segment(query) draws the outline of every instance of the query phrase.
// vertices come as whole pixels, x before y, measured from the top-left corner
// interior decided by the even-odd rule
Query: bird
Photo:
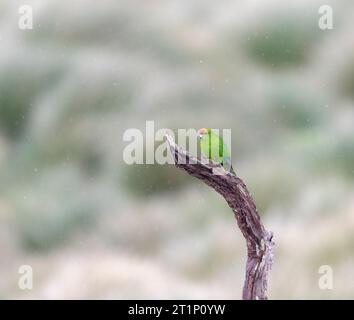
[[[234,175],[236,174],[232,166],[231,159],[231,155],[229,149],[220,136],[216,132],[209,128],[202,128],[198,130],[198,136],[199,140],[200,148],[204,156],[209,159],[217,163],[222,165],[225,169]]]

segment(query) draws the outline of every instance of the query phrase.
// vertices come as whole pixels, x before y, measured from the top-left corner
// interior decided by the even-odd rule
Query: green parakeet
[[[202,152],[204,156],[213,161],[222,165],[225,169],[229,171],[233,174],[235,173],[232,167],[231,160],[231,155],[229,150],[227,146],[224,142],[222,138],[210,128],[202,128],[198,130],[200,146]]]

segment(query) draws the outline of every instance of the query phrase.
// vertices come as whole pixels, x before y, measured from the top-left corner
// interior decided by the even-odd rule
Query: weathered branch
[[[262,224],[256,208],[255,202],[246,187],[243,181],[238,177],[226,171],[221,165],[211,162],[203,157],[199,160],[175,143],[171,137],[167,134],[165,138],[168,144],[175,162],[176,167],[183,169],[191,175],[203,181],[223,196],[234,213],[238,225],[246,241],[247,247],[247,254],[246,273],[243,291],[243,299],[266,299],[267,283],[268,273],[271,268],[273,260],[272,248],[274,244],[272,240],[273,236],[272,232],[267,231]]]

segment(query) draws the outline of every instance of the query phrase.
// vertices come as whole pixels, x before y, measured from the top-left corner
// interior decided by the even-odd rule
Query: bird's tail
[[[225,157],[222,164],[225,169],[231,173],[231,174],[236,175],[236,174],[232,166],[231,159],[230,157]]]

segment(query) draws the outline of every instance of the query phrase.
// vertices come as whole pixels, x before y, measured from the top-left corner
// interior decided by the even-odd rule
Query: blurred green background
[[[131,127],[145,130],[146,120],[154,120],[157,128],[232,128],[233,166],[246,183],[254,196],[266,227],[274,232],[275,260],[269,283],[269,298],[354,298],[354,41],[354,2],[349,0],[326,1],[334,10],[334,30],[322,31],[318,26],[320,1],[213,1],[209,0],[149,1],[25,1],[34,8],[34,29],[26,31],[18,29],[20,0],[0,1],[0,298],[69,298],[197,298],[241,298],[246,252],[245,244],[231,211],[221,197],[204,185],[171,166],[145,165],[128,166],[123,161],[123,132]],[[18,286],[20,265],[32,265],[34,273],[33,290],[22,291]],[[321,290],[318,285],[320,265],[331,265],[334,273],[334,290]]]

